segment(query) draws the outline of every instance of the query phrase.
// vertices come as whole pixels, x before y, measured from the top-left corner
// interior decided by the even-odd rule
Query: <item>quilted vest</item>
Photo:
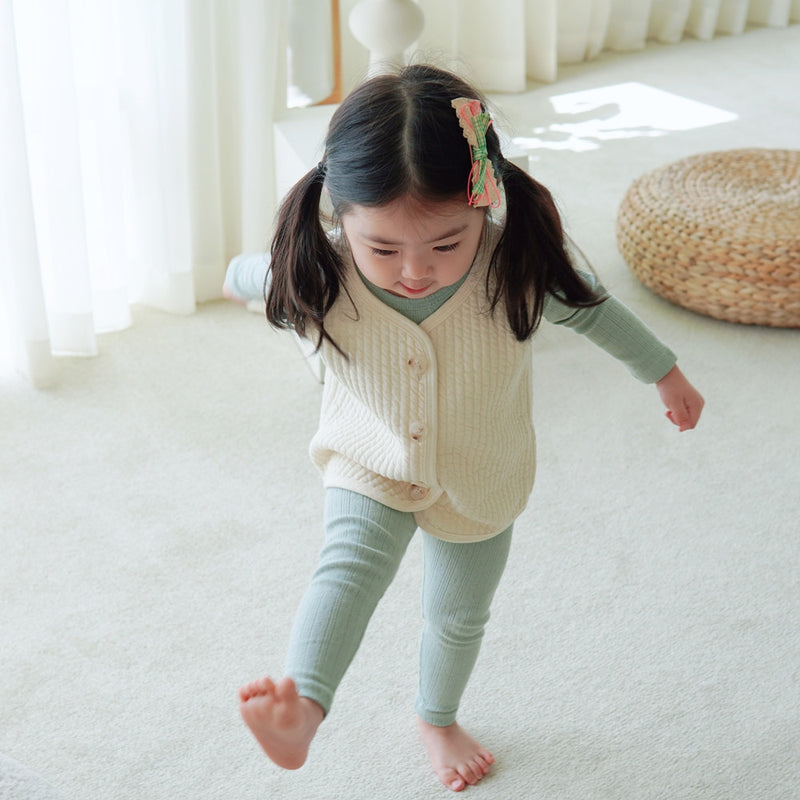
[[[447,541],[468,542],[488,538],[506,529],[526,506],[533,485],[535,470],[535,439],[532,421],[532,342],[518,342],[511,331],[502,306],[490,315],[485,286],[487,259],[478,257],[464,283],[449,300],[419,325],[385,305],[368,290],[346,252],[346,286],[325,318],[326,328],[347,357],[325,342],[322,347],[326,368],[319,428],[310,445],[311,459],[322,473],[324,485],[357,491],[397,510],[413,512],[420,528]]]

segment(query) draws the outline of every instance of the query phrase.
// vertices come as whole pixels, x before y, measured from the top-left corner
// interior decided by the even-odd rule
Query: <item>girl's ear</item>
[[[323,185],[320,197],[319,208],[320,219],[325,230],[328,231],[341,222],[335,213],[327,186]]]

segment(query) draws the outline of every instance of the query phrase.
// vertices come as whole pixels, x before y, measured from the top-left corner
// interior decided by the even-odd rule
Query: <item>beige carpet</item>
[[[569,70],[558,85],[499,100],[510,128],[533,149],[532,170],[555,190],[571,230],[605,281],[680,353],[680,364],[708,399],[699,429],[680,435],[665,421],[654,389],[637,384],[620,366],[570,332],[543,328],[536,352],[536,405],[541,470],[529,507],[519,520],[512,559],[499,593],[483,652],[464,703],[461,721],[495,752],[498,764],[470,797],[557,800],[793,800],[800,795],[800,331],[735,326],[668,305],[635,282],[616,253],[613,218],[625,188],[640,172],[694,152],[739,147],[800,147],[800,26],[701,43],[688,41]],[[417,799],[443,796],[416,738],[413,715],[419,611],[420,550],[416,542],[379,611],[304,769],[283,773],[262,756],[237,716],[236,687],[263,672],[280,672],[291,620],[319,550],[322,491],[306,455],[321,395],[288,336],[269,331],[258,317],[220,301],[185,319],[139,308],[133,330],[103,337],[100,357],[65,365],[58,389],[41,394],[14,382],[0,384],[0,748],[0,773],[16,763],[41,776],[22,789],[8,773],[0,783],[2,800],[48,798],[46,783],[70,800],[238,800]],[[553,108],[547,97],[630,81],[665,92],[646,114],[634,91],[630,116],[606,101]],[[685,129],[663,122],[674,96],[709,106]]]

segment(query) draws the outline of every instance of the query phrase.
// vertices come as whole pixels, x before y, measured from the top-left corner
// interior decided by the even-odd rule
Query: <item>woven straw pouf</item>
[[[671,302],[708,316],[734,322],[780,327],[800,327],[800,150],[742,149],[693,155],[647,173],[632,183],[620,205],[617,222],[618,247],[633,274],[647,287]]]

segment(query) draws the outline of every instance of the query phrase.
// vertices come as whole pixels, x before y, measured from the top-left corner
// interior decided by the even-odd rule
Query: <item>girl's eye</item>
[[[388,250],[384,250],[375,248],[371,248],[372,254],[378,256],[389,256],[393,255],[394,251]]]
[[[458,242],[450,244],[436,247],[435,250],[442,252],[449,252],[453,251],[458,247],[459,243]]]

